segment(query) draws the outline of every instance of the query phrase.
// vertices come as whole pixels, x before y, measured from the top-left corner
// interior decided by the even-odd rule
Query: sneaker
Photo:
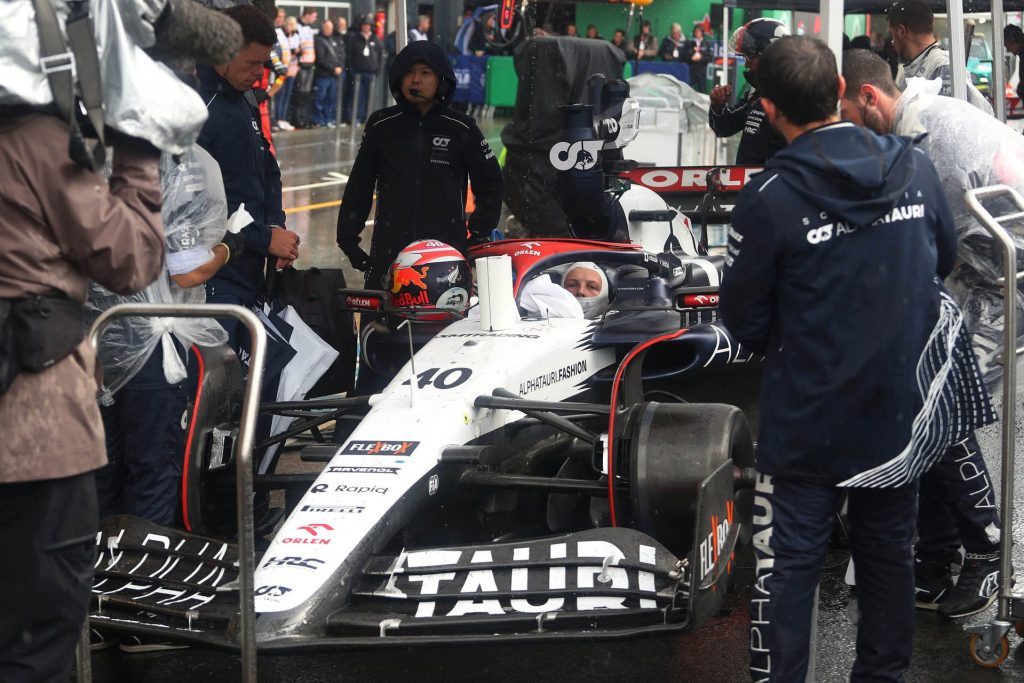
[[[938,608],[939,613],[949,618],[960,618],[976,614],[988,608],[996,600],[999,583],[999,553],[983,554],[966,553],[963,567],[956,585]]]
[[[137,636],[130,636],[120,641],[119,649],[123,652],[131,654],[186,649],[190,646],[163,641],[160,641],[154,638],[141,637]]]
[[[98,630],[90,627],[90,644],[89,642],[90,651],[95,652],[108,649],[118,644],[118,639],[110,637]]]
[[[278,120],[278,127],[283,131],[291,131],[296,128],[286,120]]]
[[[923,560],[916,556],[914,562],[915,586],[915,602],[917,608],[929,610],[937,610],[942,600],[949,594],[953,587],[949,561],[929,559]]]
[[[336,123],[332,121],[328,121],[330,122],[327,122],[326,127],[332,129],[337,127]]]

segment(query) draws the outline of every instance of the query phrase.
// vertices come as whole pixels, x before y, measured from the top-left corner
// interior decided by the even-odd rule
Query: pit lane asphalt
[[[614,680],[727,682],[748,680],[748,618],[746,608],[753,576],[752,558],[740,556],[735,591],[720,614],[693,634],[590,644],[489,645],[408,650],[402,649],[320,655],[260,656],[259,681],[287,682],[424,680],[435,681],[575,681]],[[335,242],[337,207],[345,186],[337,174],[348,174],[355,154],[347,144],[348,129],[299,131],[276,137],[285,187],[300,188],[284,193],[289,226],[301,235],[303,252],[296,267],[344,267],[350,286],[360,286],[362,279],[341,260]],[[961,624],[919,610],[913,662],[905,680],[915,683],[946,681],[1024,681],[1024,645],[1011,631],[1011,655],[999,670],[982,670],[971,661]],[[227,682],[240,680],[240,668],[235,656],[193,648],[159,653],[127,655],[113,649],[93,654],[93,680],[99,683],[119,682],[144,683]],[[846,559],[840,551],[832,553],[821,585],[815,677],[817,681],[846,681],[853,658],[856,627],[856,599],[844,582]],[[992,474],[994,490],[999,491],[999,427],[987,429],[979,439]],[[1020,542],[1024,535],[1024,513],[1014,523],[1015,566],[1024,567]],[[484,135],[496,146],[504,121],[483,123]],[[1024,501],[1024,471],[1022,467],[1016,482],[1016,502]],[[1018,424],[1016,439],[1018,454],[1024,454],[1024,428]],[[968,620],[974,622],[992,618],[995,608]]]

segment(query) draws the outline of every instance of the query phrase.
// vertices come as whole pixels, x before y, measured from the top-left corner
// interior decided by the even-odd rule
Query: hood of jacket
[[[768,162],[766,170],[778,170],[783,179],[799,194],[840,220],[858,226],[868,225],[891,210],[914,178],[916,165],[912,140],[893,135],[878,135],[864,128],[848,123],[835,123],[800,135]]]
[[[414,106],[401,94],[401,79],[416,62],[424,62],[439,76],[438,92],[435,101],[443,107],[448,107],[454,95],[457,83],[452,65],[440,46],[430,41],[416,41],[410,43],[396,55],[389,71],[389,85],[393,96],[399,105]]]

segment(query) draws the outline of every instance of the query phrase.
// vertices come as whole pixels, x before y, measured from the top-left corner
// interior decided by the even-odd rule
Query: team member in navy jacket
[[[897,681],[909,664],[912,645],[914,602],[912,543],[915,526],[916,482],[893,488],[840,488],[836,484],[898,456],[910,441],[911,425],[923,402],[916,384],[915,367],[938,318],[939,290],[935,278],[949,274],[957,252],[953,221],[932,163],[906,138],[879,135],[838,120],[837,105],[843,89],[832,52],[819,40],[796,36],[781,38],[766,50],[758,66],[762,103],[772,124],[789,142],[741,193],[734,214],[721,293],[721,318],[741,344],[766,355],[762,393],[754,524],[757,578],[752,597],[751,670],[754,680],[803,681],[806,675],[811,608],[834,515],[847,495],[861,615],[852,680]]]
[[[467,246],[467,225],[464,213],[468,178],[471,182],[477,206],[467,223],[474,240],[482,240],[497,225],[502,201],[502,175],[495,156],[472,118],[449,109],[456,83],[453,68],[441,48],[430,41],[412,42],[396,56],[389,73],[390,88],[398,104],[371,114],[344,196],[338,218],[337,241],[356,269],[365,270],[367,286],[377,288],[398,252],[414,240],[430,238],[441,240],[462,251]],[[371,206],[376,185],[377,205],[372,242],[369,255],[358,244]]]
[[[242,204],[255,221],[241,231],[245,245],[244,253],[231,259],[207,284],[207,302],[238,304],[251,308],[262,288],[267,255],[277,258],[277,265],[282,266],[298,257],[299,236],[295,233],[284,229],[285,217],[281,204],[280,169],[260,128],[260,115],[251,87],[261,76],[276,36],[271,20],[254,6],[239,5],[225,11],[242,26],[244,46],[232,62],[210,68],[202,65],[197,69],[201,85],[200,92],[210,113],[197,142],[217,160],[223,177],[229,215]],[[236,331],[238,322],[233,319],[220,321],[230,335],[232,346],[237,347]]]

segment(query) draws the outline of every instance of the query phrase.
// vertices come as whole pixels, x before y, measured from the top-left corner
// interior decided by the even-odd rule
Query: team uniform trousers
[[[0,620],[0,681],[7,683],[64,683],[69,680],[76,642],[87,614],[96,552],[95,539],[98,528],[96,489],[92,472],[65,478],[0,484],[0,546],[8,558],[0,566],[0,603],[3,607],[3,616]],[[35,457],[46,457],[45,448]]]
[[[96,479],[101,518],[120,513],[130,514],[158,524],[174,525],[178,515],[181,479],[186,436],[187,380],[170,385],[164,377],[162,345],[158,345],[137,375],[115,394],[113,405],[101,407],[106,437],[108,464],[96,472]]]
[[[943,560],[962,546],[967,553],[988,554],[999,552],[1000,519],[997,506],[997,497],[978,443],[973,436],[948,449],[942,458],[921,478],[919,503],[917,557],[922,560]]]
[[[917,484],[890,489],[840,488],[798,479],[785,479],[759,473],[755,490],[753,526],[757,570],[751,597],[751,677],[753,681],[803,683],[807,675],[813,604],[835,516],[848,498],[849,533],[856,574],[859,615],[855,659],[851,681],[900,681],[911,660],[914,626],[914,585],[912,545],[915,527]]]

